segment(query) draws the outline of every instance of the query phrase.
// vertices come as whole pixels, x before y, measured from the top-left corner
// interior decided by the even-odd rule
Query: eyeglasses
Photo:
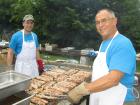
[[[104,19],[99,20],[101,21],[96,21],[96,25],[98,25],[102,23],[103,24],[104,24],[113,19],[115,18],[107,18],[109,19],[106,18]]]

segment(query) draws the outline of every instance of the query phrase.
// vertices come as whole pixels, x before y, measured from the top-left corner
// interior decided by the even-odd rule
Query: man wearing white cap
[[[36,34],[32,32],[32,30],[34,26],[34,19],[32,15],[28,14],[29,15],[25,15],[23,19],[23,29],[13,34],[13,35],[10,42],[8,51],[7,60],[7,64],[10,66],[12,64],[13,58],[14,53],[16,56],[15,71],[20,73],[28,75],[32,77],[38,76],[39,75],[38,70],[37,64],[36,60],[39,59],[39,54],[38,47],[39,47],[37,35]]]

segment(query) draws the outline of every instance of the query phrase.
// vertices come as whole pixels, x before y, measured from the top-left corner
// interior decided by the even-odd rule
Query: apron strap
[[[21,30],[23,39],[23,44],[25,42],[24,33],[24,29]],[[33,40],[34,42],[35,40],[33,33],[32,31],[31,33]]]
[[[105,51],[106,54],[109,48],[112,43],[112,42],[114,39],[119,33],[118,31],[117,31],[111,40],[107,47]],[[99,53],[101,51],[102,45],[103,42],[102,42],[99,49]]]
[[[23,38],[22,39],[24,44],[25,39],[24,41],[24,29],[22,29],[21,32],[22,32],[22,36]]]

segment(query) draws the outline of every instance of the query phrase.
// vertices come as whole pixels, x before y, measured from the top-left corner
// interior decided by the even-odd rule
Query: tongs
[[[40,94],[36,95],[39,96],[41,98],[51,99],[64,100],[68,99],[68,96],[66,95],[56,95],[44,94]]]

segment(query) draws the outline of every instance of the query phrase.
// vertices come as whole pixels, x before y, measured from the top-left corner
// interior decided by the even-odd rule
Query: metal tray
[[[22,74],[12,71],[8,71],[6,72],[0,73],[0,97],[1,95],[0,100],[5,98],[15,93],[26,90],[28,87],[30,83],[31,77],[30,77],[26,75]]]

